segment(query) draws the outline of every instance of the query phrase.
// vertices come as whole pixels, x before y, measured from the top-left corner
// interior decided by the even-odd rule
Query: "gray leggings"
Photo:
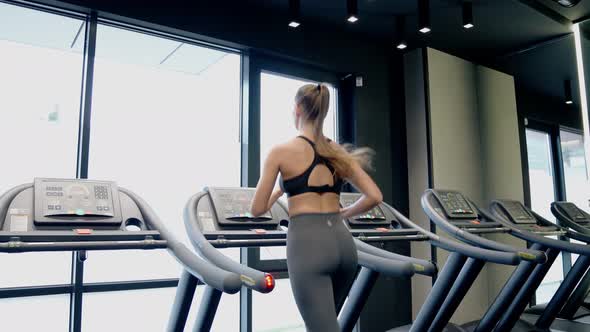
[[[336,332],[340,330],[337,320],[336,306],[340,305],[345,299],[356,274],[357,266],[357,251],[352,237],[338,213],[316,213],[298,215],[291,218],[288,229],[287,244],[287,262],[290,281],[297,306],[305,323],[308,332]]]

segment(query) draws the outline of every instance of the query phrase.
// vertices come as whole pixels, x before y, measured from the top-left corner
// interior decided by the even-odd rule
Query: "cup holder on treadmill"
[[[130,218],[125,221],[125,230],[132,232],[142,231],[142,223],[139,219],[135,218]]]

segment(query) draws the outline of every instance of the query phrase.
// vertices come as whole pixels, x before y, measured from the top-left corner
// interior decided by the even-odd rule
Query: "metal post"
[[[338,321],[342,332],[348,332],[352,331],[355,325],[358,320],[362,310],[368,299],[372,288],[373,288],[378,278],[379,273],[364,267],[362,267],[349,292],[348,298],[340,311]]]
[[[497,323],[500,317],[514,299],[514,295],[526,281],[530,276],[537,264],[529,261],[522,261],[514,271],[490,307],[479,322],[474,332],[482,332],[491,331]],[[547,250],[538,244],[533,244],[530,249],[544,251]]]
[[[535,325],[536,326],[543,329],[547,328],[548,329],[555,319],[563,306],[576,286],[578,282],[590,265],[590,256],[580,256],[570,271],[566,276],[558,289],[538,319]]]
[[[443,303],[455,280],[467,260],[467,257],[454,251],[448,258],[431,291],[430,294],[419,312],[409,332],[418,332],[427,331],[433,320],[439,308]]]
[[[205,286],[205,291],[203,295],[193,330],[195,332],[206,332],[210,331],[219,303],[221,298],[222,292],[214,288],[209,286]]]
[[[574,319],[575,314],[578,310],[583,304],[590,291],[590,270],[587,270],[583,278],[578,284],[576,288],[563,308],[559,314],[559,317],[567,319]]]
[[[551,248],[546,251],[547,257],[547,262],[541,265],[537,265],[526,282],[521,288],[514,298],[513,301],[505,312],[496,326],[496,331],[510,331],[517,322],[520,316],[524,311],[530,299],[534,294],[535,290],[539,287],[543,279],[556,259],[560,252],[559,250]]]
[[[449,321],[467,292],[470,288],[485,265],[485,261],[472,258],[469,258],[454,283],[448,295],[443,304],[438,311],[435,318],[428,331],[442,331]]]
[[[187,319],[193,299],[196,288],[199,280],[187,271],[183,269],[182,273],[179,280],[177,288],[174,302],[170,316],[167,331],[172,332],[180,332],[184,331]]]
[[[83,280],[84,261],[86,260],[86,251],[75,251],[72,256],[72,280],[73,288],[70,294],[70,313],[69,332],[80,332],[82,323],[81,321],[82,311]]]

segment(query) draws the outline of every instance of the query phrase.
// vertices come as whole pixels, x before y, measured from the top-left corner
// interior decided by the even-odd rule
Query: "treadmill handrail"
[[[161,220],[144,200],[133,192],[125,188],[119,187],[119,191],[129,196],[137,205],[146,223],[160,232],[162,238],[167,241],[168,249],[187,271],[204,283],[221,291],[232,294],[238,292],[241,288],[241,284],[240,275],[220,268],[200,258],[182,243],[166,228]]]
[[[167,248],[168,244],[167,240],[143,239],[145,240],[129,241],[77,241],[55,242],[34,242],[12,241],[0,243],[0,252],[12,253],[27,252],[33,251],[38,252],[66,251],[81,250],[119,250],[142,249],[152,249]]]
[[[399,261],[403,262],[407,262],[413,265],[414,273],[429,276],[433,276],[437,273],[437,269],[436,265],[431,262],[424,260],[412,257],[406,256],[391,252],[375,247],[355,238],[354,240],[357,250],[357,251],[367,253],[372,255],[381,257],[386,259]]]
[[[567,252],[586,256],[590,256],[590,246],[586,245],[577,244],[560,240],[553,239],[537,235],[528,231],[524,231],[512,226],[510,222],[504,219],[497,211],[499,204],[497,200],[491,201],[490,207],[494,215],[498,217],[497,220],[507,227],[511,228],[512,234],[524,240],[531,242],[538,243],[544,246]],[[534,217],[551,224],[549,221],[529,209],[525,205],[525,207]]]
[[[566,229],[570,234],[570,229],[576,231],[573,233],[577,233],[587,237],[588,240],[590,240],[590,230],[580,226],[574,221],[563,213],[561,210],[556,207],[556,202],[551,202],[551,211],[556,218],[560,220],[567,220],[567,226],[558,225]],[[590,242],[585,240],[580,240],[586,242]],[[569,233],[568,237],[570,237]]]
[[[393,260],[379,256],[373,255],[360,250],[357,250],[358,263],[359,265],[388,276],[409,277],[413,276],[415,273],[415,268],[413,264],[409,262],[405,262],[397,260]]]
[[[0,197],[0,229],[2,229],[8,212],[8,209],[11,203],[16,196],[25,190],[33,187],[33,183],[27,183],[20,185],[16,186],[4,192]]]
[[[198,226],[196,211],[198,203],[202,198],[208,195],[207,191],[202,191],[190,197],[184,208],[184,223],[190,240],[194,247],[204,259],[221,268],[230,271],[239,275],[241,284],[247,287],[262,293],[267,293],[273,290],[274,282],[272,286],[267,285],[267,273],[257,270],[239,263],[227,257],[218,250],[207,240]]]
[[[520,255],[523,260],[535,262],[539,264],[543,264],[547,262],[547,257],[546,253],[542,251],[529,249],[525,248],[519,248],[509,245],[487,239],[473,235],[468,232],[462,231],[462,235],[467,237],[471,239],[475,237],[480,239],[479,242],[485,245],[490,249],[508,251],[516,251]],[[478,207],[475,203],[470,200],[468,201],[474,206],[475,206],[479,214],[485,218],[491,220],[491,221],[500,223],[511,231],[513,230],[506,226],[492,214],[486,210]]]
[[[417,274],[432,276],[436,274],[437,270],[436,266],[432,263],[427,261],[390,252],[370,245],[357,238],[353,237],[354,242],[357,250],[358,260],[358,264],[365,267],[384,274],[392,276],[410,276]],[[283,210],[288,212],[288,207],[279,199],[278,204]],[[411,271],[407,271],[409,267]],[[344,219],[341,221],[344,223]]]
[[[432,221],[439,227],[449,234],[462,240],[471,245],[491,250],[506,252],[512,252],[518,255],[523,260],[531,261],[542,264],[546,262],[547,258],[544,252],[534,250],[518,248],[490,240],[461,229],[451,223],[439,213],[435,209],[429,200],[430,197],[436,199],[433,189],[427,189],[421,197],[421,204],[425,212]],[[470,204],[475,208],[478,214],[480,209],[473,202],[469,201]]]
[[[516,253],[510,252],[496,251],[477,247],[443,238],[433,233],[422,228],[410,220],[390,205],[386,203],[382,203],[386,205],[398,220],[399,222],[408,227],[414,228],[429,238],[431,244],[451,252],[455,252],[472,258],[505,265],[518,265],[521,259]]]

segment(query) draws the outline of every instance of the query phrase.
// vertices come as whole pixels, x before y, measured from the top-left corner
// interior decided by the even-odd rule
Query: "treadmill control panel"
[[[555,204],[573,221],[577,223],[585,224],[590,222],[590,220],[587,214],[579,208],[573,203],[569,202],[556,202]]]
[[[434,193],[435,196],[442,207],[447,217],[451,219],[477,219],[477,214],[474,209],[471,205],[460,192],[455,191],[443,190],[435,190]]]
[[[516,224],[537,224],[536,220],[532,214],[526,209],[522,203],[518,201],[506,200],[498,201],[500,206],[504,209],[510,221]]]
[[[39,224],[118,224],[122,222],[118,205],[118,188],[114,182],[100,181],[55,179],[36,178],[34,183],[35,205],[35,222]]]
[[[220,225],[245,225],[249,224],[264,225],[278,225],[278,221],[274,219],[272,213],[269,211],[262,215],[257,217],[252,216],[250,212],[252,200],[255,192],[255,188],[214,188],[210,187],[206,189],[210,194],[217,220]]]
[[[362,214],[349,218],[349,223],[352,225],[361,225],[388,226],[392,223],[387,220],[386,216],[379,205],[372,209]],[[340,198],[340,202],[342,207],[347,207],[355,203],[359,199],[361,198],[362,194],[354,193],[341,193]]]

